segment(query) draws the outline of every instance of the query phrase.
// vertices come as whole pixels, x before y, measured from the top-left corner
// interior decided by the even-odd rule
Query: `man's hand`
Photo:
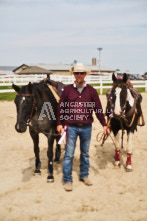
[[[104,131],[105,136],[106,134],[110,134],[110,129],[106,126],[103,127]]]
[[[57,131],[62,134],[64,131],[64,129],[62,125],[58,125],[57,127]]]

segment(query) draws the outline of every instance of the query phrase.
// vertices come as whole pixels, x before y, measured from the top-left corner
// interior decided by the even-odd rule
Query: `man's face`
[[[86,74],[85,72],[75,72],[74,75],[77,83],[82,84],[84,81]]]

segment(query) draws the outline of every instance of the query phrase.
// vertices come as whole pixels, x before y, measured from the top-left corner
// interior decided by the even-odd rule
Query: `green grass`
[[[12,89],[12,86],[0,86],[0,90],[3,89]]]
[[[12,93],[0,93],[0,101],[4,100],[9,101],[11,101],[15,99],[16,93],[16,92]]]
[[[103,89],[103,95],[106,95],[106,92],[109,90],[107,89]],[[96,89],[99,95],[100,95],[100,89]]]
[[[112,86],[112,83],[104,83],[103,86]],[[92,86],[100,86],[100,84],[89,84]]]
[[[145,88],[136,88],[140,93],[145,92]]]
[[[11,92],[13,93],[0,93],[0,101],[4,100],[9,101],[15,100],[14,99],[16,95],[16,92]],[[0,90],[3,89],[12,89],[12,86],[0,86]]]
[[[0,90],[3,89],[13,89],[11,85],[9,86],[0,86]],[[19,85],[16,86],[22,87],[22,84],[21,86]]]

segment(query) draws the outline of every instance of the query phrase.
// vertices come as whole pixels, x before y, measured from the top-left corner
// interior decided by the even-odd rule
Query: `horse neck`
[[[49,106],[51,105],[54,111],[56,110],[57,106],[57,102],[49,88],[43,87],[42,85],[41,92],[42,93],[38,92],[40,93],[36,93],[35,98],[35,104],[37,108],[37,110],[41,111],[42,108],[45,103],[49,105]]]

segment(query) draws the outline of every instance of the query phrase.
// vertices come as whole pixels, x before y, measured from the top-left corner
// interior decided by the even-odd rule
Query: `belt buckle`
[[[76,124],[79,126],[83,126],[83,124]]]

